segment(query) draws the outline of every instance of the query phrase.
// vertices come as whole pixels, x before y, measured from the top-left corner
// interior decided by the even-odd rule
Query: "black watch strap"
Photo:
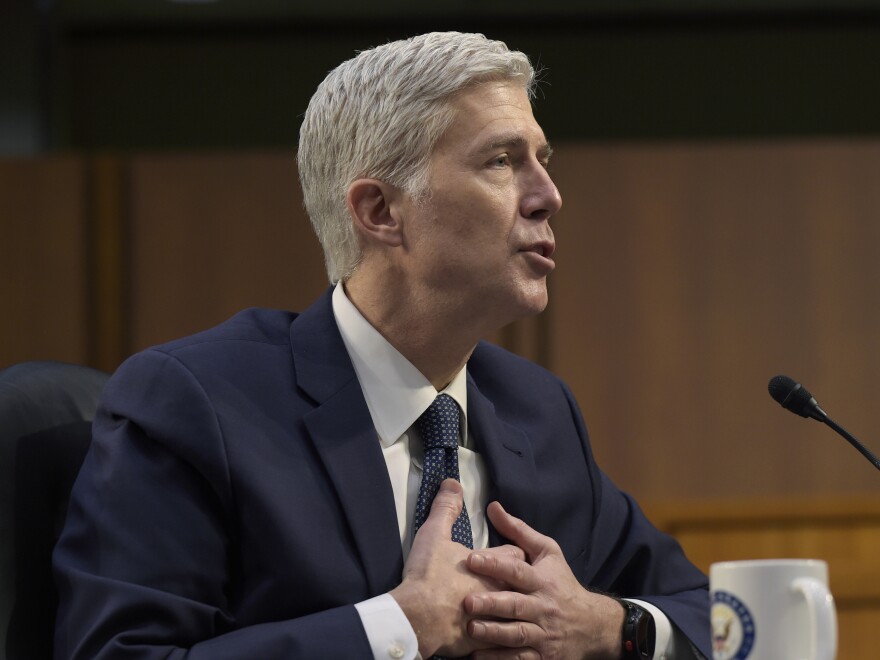
[[[625,616],[622,633],[622,660],[644,660],[653,658],[656,632],[653,617],[647,610],[629,601],[619,600],[625,611]]]

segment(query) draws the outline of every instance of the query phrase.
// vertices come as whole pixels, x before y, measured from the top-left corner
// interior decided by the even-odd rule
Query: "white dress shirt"
[[[333,292],[332,306],[336,322],[360,384],[380,442],[392,485],[404,559],[408,556],[413,537],[412,520],[422,475],[422,443],[415,422],[439,394],[432,384],[367,321],[349,300],[340,281]],[[488,547],[488,527],[485,516],[488,494],[488,478],[483,458],[474,451],[467,424],[466,368],[462,368],[443,391],[457,402],[461,410],[461,444],[458,451],[460,476],[476,549]],[[408,620],[392,596],[384,594],[356,605],[376,660],[411,660],[419,658],[417,639]],[[652,613],[657,627],[655,660],[691,659],[690,645],[655,606],[634,600]],[[685,655],[680,649],[689,649]]]

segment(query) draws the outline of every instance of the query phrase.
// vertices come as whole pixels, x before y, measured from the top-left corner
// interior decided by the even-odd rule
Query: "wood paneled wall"
[[[875,347],[880,330],[880,142],[790,142],[696,144],[572,145],[559,149],[552,168],[566,204],[554,226],[559,244],[558,270],[553,276],[548,326],[552,368],[570,383],[581,403],[601,463],[621,485],[640,497],[697,497],[880,491],[878,472],[827,427],[784,412],[768,395],[767,382],[779,372],[803,381],[831,415],[880,452],[880,418],[877,407],[880,354]]]
[[[21,159],[0,161],[0,320],[0,368],[24,359],[51,359],[81,363],[89,360],[90,264],[88,173],[84,158],[54,157],[40,160]]]
[[[880,357],[872,345],[880,330],[880,142],[810,142],[557,144],[552,170],[564,197],[564,208],[553,224],[559,247],[548,312],[498,332],[497,340],[554,370],[568,381],[582,406],[598,457],[614,480],[642,500],[880,491],[876,471],[828,429],[784,412],[766,394],[767,380],[776,373],[789,373],[812,389],[828,412],[878,451],[874,376],[880,373]],[[292,153],[252,152],[83,156],[0,162],[0,310],[0,367],[25,359],[62,359],[111,369],[134,350],[212,325],[247,305],[302,308],[326,287],[321,253],[302,208]]]
[[[134,158],[131,162],[131,345],[134,350],[192,333],[224,320],[244,307],[257,306],[302,310],[328,286],[321,249],[302,207],[302,199],[293,153],[245,153],[218,155],[153,155]]]

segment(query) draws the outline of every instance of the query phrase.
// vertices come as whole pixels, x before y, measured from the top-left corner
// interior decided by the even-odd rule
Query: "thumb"
[[[463,509],[463,488],[457,480],[448,477],[441,483],[432,503],[430,512],[421,529],[428,528],[430,534],[445,537],[450,537],[453,525]]]

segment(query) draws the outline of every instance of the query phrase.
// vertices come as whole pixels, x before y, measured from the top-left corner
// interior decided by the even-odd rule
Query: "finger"
[[[465,598],[463,604],[465,612],[475,618],[482,619],[503,619],[525,621],[535,623],[539,622],[542,614],[540,603],[536,598],[516,592],[487,592],[468,594]]]
[[[520,519],[513,516],[506,511],[498,501],[489,504],[487,511],[488,516],[495,529],[504,537],[523,549],[531,560],[543,553],[558,551],[558,546],[554,540],[536,531]]]
[[[471,638],[478,642],[505,647],[513,649],[518,648],[530,647],[534,649],[540,648],[546,636],[545,632],[537,625],[521,621],[495,621],[474,619],[468,622],[468,633]]]
[[[434,540],[451,538],[452,526],[460,514],[463,508],[463,489],[459,482],[451,478],[443,480],[433,501],[427,518],[416,535],[427,536]]]
[[[525,552],[517,546],[510,544],[506,544],[504,545],[481,549],[479,552],[484,553],[489,553],[498,554],[504,556],[508,556],[522,561],[526,560]]]
[[[473,552],[467,557],[466,564],[469,570],[475,573],[489,577],[507,584],[517,591],[528,593],[538,590],[541,585],[541,580],[535,569],[528,563],[516,557],[499,553],[492,553],[481,550]]]

